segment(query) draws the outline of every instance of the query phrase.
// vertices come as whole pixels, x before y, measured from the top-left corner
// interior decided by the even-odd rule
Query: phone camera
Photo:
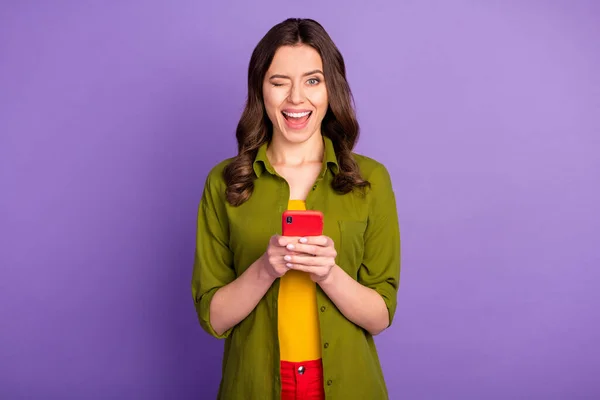
[[[291,224],[292,222],[292,216],[287,216],[286,221],[287,224]]]

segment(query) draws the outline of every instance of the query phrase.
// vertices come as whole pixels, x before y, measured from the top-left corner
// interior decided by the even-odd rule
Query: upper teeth
[[[310,111],[302,112],[299,113],[287,112],[284,111],[283,113],[288,116],[295,118],[300,118],[308,115],[309,113],[310,115]]]

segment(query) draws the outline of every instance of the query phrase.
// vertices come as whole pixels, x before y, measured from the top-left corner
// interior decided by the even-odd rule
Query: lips
[[[289,110],[282,110],[282,114],[288,127],[292,129],[302,129],[307,125],[308,121],[312,114],[312,110],[293,110],[287,109]]]

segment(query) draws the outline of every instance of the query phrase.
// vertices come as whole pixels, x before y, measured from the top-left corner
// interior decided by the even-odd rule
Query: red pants
[[[323,381],[323,369],[321,359],[304,362],[293,362],[281,361],[281,373],[282,393],[281,400],[325,400]]]

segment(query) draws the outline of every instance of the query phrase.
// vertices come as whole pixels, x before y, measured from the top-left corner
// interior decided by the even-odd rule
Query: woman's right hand
[[[294,254],[294,252],[287,249],[286,246],[291,243],[297,243],[300,238],[276,235],[275,235],[270,238],[267,249],[262,256],[263,260],[262,264],[264,272],[270,277],[274,279],[280,278],[282,276],[291,269],[286,266],[285,256]]]

